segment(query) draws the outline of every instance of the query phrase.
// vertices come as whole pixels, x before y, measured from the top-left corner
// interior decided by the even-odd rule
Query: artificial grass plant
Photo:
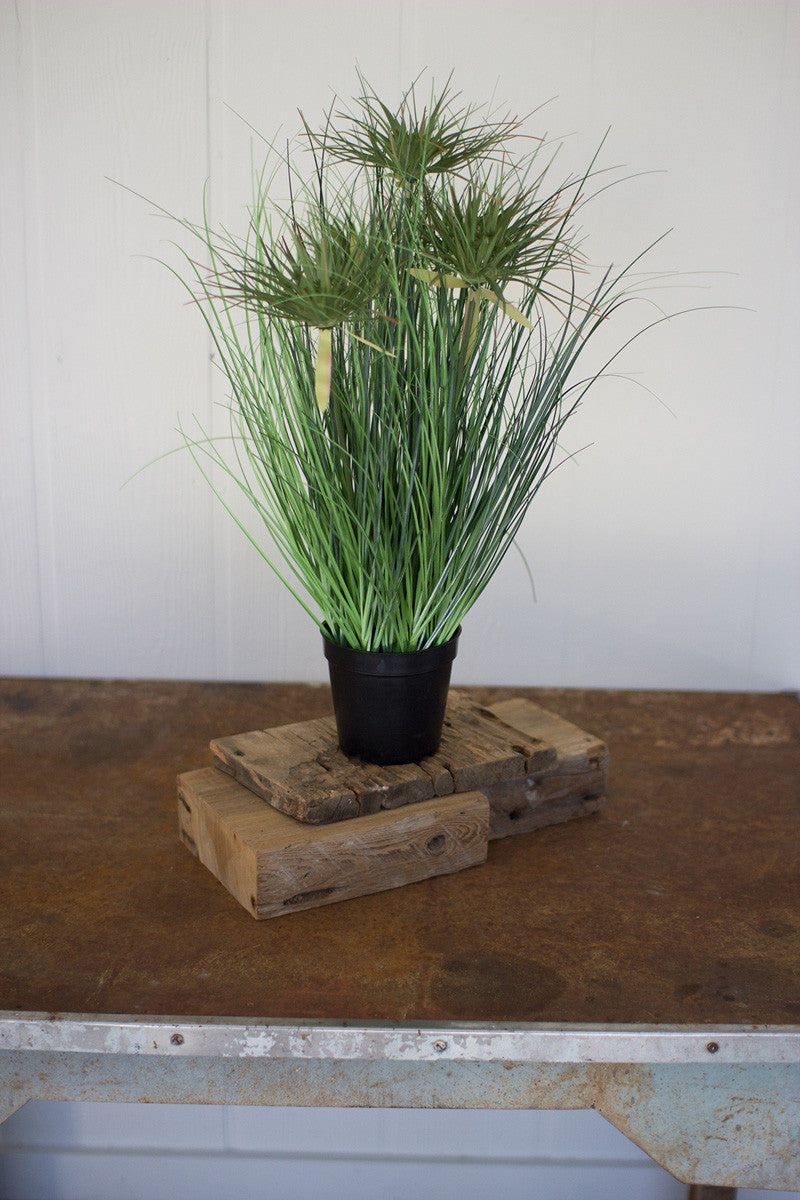
[[[350,110],[332,111],[317,130],[304,121],[299,150],[257,172],[247,234],[240,239],[204,223],[186,226],[202,239],[208,258],[200,265],[189,255],[184,280],[202,309],[231,390],[232,441],[183,434],[209,483],[221,467],[241,490],[268,536],[262,539],[226,505],[252,542],[331,640],[362,650],[411,651],[448,642],[486,586],[512,543],[531,501],[553,465],[560,431],[600,372],[576,377],[576,368],[594,337],[628,295],[625,272],[608,272],[584,294],[576,218],[594,162],[581,177],[553,187],[541,144],[522,139],[515,119],[491,120],[444,88],[421,109],[413,87],[393,110],[366,85]],[[289,199],[282,209],[269,199],[277,178],[287,178]]]

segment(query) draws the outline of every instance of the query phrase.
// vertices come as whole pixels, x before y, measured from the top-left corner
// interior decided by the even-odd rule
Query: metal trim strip
[[[434,1026],[378,1022],[268,1021],[214,1018],[188,1019],[162,1017],[0,1013],[0,1049],[71,1053],[315,1060],[353,1060],[407,1062],[677,1063],[800,1063],[800,1026],[711,1026],[679,1027],[660,1025],[595,1026],[539,1024],[439,1023]]]

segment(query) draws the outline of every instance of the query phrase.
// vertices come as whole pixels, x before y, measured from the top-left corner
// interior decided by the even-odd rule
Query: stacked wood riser
[[[474,866],[485,860],[490,840],[527,832],[594,812],[600,806],[607,782],[608,753],[602,742],[532,703],[518,698],[483,710],[451,692],[440,753],[418,764],[382,768],[347,759],[338,751],[332,718],[217,739],[211,743],[214,766],[179,776],[180,835],[185,844],[254,917],[265,918],[367,894]]]

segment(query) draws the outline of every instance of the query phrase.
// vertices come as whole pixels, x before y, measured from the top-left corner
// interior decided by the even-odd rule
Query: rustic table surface
[[[779,1114],[786,1105],[786,1138],[796,1126],[800,983],[800,705],[793,695],[774,695],[514,689],[604,739],[611,751],[610,783],[605,806],[594,816],[491,844],[487,863],[458,874],[256,923],[177,839],[175,775],[210,763],[210,738],[322,716],[331,710],[327,686],[8,679],[0,682],[0,990],[1,1106],[7,1114],[31,1096],[136,1096],[136,1054],[147,1053],[130,1029],[184,1029],[168,1038],[174,1067],[179,1049],[188,1075],[169,1090],[155,1068],[164,1047],[152,1038],[149,1099],[190,1094],[193,1053],[226,1060],[227,1077],[206,1069],[207,1099],[229,1101],[233,1065],[262,1051],[278,1073],[304,1052],[238,1048],[230,1030],[327,1029],[333,1040],[310,1057],[337,1059],[340,1082],[307,1077],[302,1095],[285,1075],[258,1086],[238,1074],[234,1099],[253,1102],[421,1104],[599,1108],[679,1176],[698,1183],[800,1188],[797,1142],[781,1141]],[[659,1145],[622,1114],[622,1064],[646,1120],[639,1073],[646,1070],[651,1090],[699,1080],[737,1089],[724,1071],[748,1071],[750,1111],[735,1121],[740,1147],[751,1125],[756,1149],[698,1149],[705,1126],[682,1158],[664,1148],[679,1136],[666,1120]],[[344,1028],[408,1033],[412,1025],[422,1042],[394,1055],[394,1072],[363,1077],[365,1051],[344,1051],[333,1035]],[[474,1030],[515,1035],[577,1033],[596,1040],[571,1051],[562,1038],[547,1064],[542,1050],[465,1050],[456,1036]],[[691,1044],[663,1041],[657,1051],[603,1052],[595,1035],[692,1034]],[[124,1057],[128,1076],[89,1093],[87,1062]],[[438,1075],[461,1044],[464,1062],[488,1061],[470,1083],[455,1070]],[[54,1054],[47,1082],[34,1085],[27,1055]],[[468,694],[485,704],[508,696],[508,689],[472,688]],[[772,1104],[771,1149],[763,1145],[765,1103]],[[610,1057],[616,1060],[614,1081],[595,1064]],[[214,1030],[227,1044],[191,1040]],[[123,1040],[101,1042],[103,1022]],[[361,1062],[360,1083],[342,1062]],[[43,1034],[46,1014],[62,1038]],[[396,1068],[404,1055],[409,1069],[401,1081]],[[529,1064],[512,1084],[514,1062]],[[374,1058],[393,1058],[375,1042]],[[672,1066],[684,1075],[663,1081]]]

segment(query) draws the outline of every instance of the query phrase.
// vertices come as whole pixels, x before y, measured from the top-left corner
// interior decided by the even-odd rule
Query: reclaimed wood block
[[[602,804],[608,780],[609,751],[601,740],[525,698],[517,697],[489,706],[488,710],[495,718],[512,728],[553,746],[558,754],[555,768],[530,772],[524,778],[480,789],[490,803],[490,840],[527,832],[596,812]]]
[[[556,767],[557,751],[551,743],[535,734],[528,734],[497,717],[489,708],[483,708],[455,691],[450,691],[441,744],[436,755],[427,762],[438,762],[451,776],[455,792],[484,787]]]
[[[489,806],[485,796],[474,792],[430,799],[400,810],[377,812],[357,819],[320,826],[301,823],[281,813],[224,773],[211,768],[185,773],[178,777],[179,833],[185,845],[256,919],[270,918],[392,888],[460,870],[484,861],[488,850]]]
[[[215,739],[210,743],[215,766],[226,772],[278,810],[304,823],[325,824],[423,802],[438,796],[466,792],[539,773],[557,767],[558,755],[554,747],[539,736],[514,727],[453,691],[449,696],[441,747],[436,755],[414,764],[381,767],[344,756],[338,748],[334,717]]]

